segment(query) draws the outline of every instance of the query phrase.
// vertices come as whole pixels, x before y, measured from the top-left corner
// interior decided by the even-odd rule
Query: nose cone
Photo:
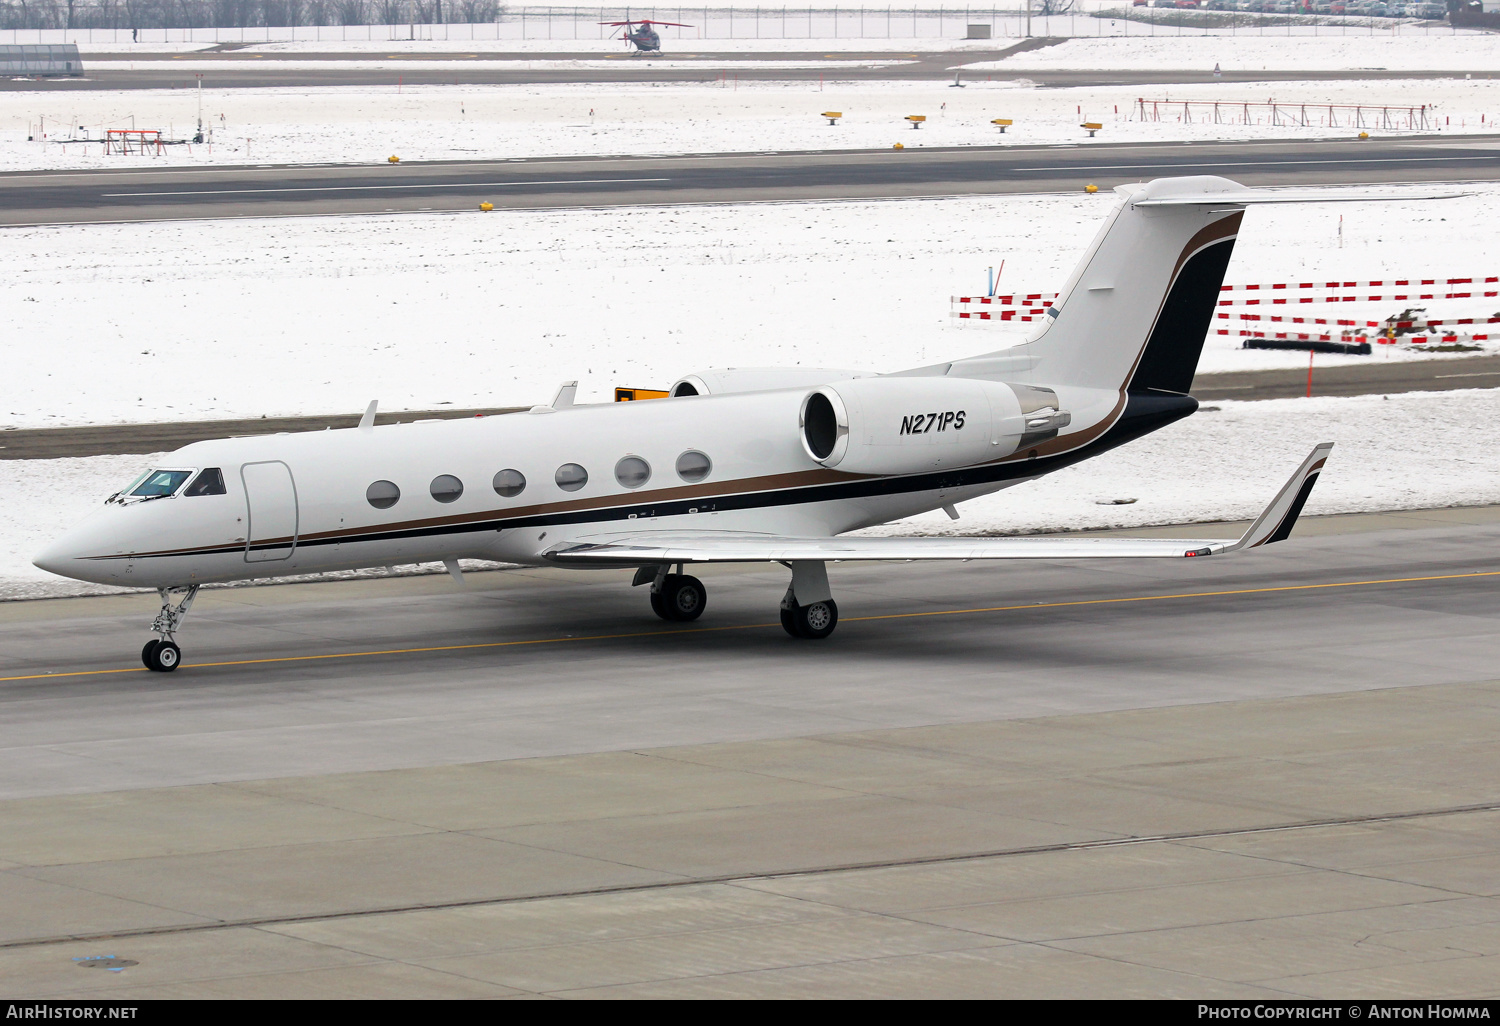
[[[33,557],[33,565],[47,572],[76,580],[98,583],[116,583],[112,572],[114,568],[106,565],[115,561],[92,558],[100,554],[99,539],[93,537],[97,532],[81,526],[64,534]]]

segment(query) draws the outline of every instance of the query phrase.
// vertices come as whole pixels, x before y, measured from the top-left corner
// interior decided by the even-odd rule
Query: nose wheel
[[[147,669],[156,672],[170,672],[176,669],[181,659],[181,650],[174,642],[158,639],[154,639],[146,643],[142,651],[142,661]]]
[[[173,672],[181,663],[181,651],[173,636],[187,614],[199,590],[197,585],[178,588],[159,588],[158,593],[162,603],[160,611],[151,624],[151,629],[159,634],[159,638],[147,642],[141,653],[143,665],[149,670],[155,672]]]

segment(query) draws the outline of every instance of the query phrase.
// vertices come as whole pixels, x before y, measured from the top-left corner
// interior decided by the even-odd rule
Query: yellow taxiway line
[[[1500,571],[1350,581],[1157,595],[1030,603],[1004,606],[910,612],[843,618],[841,622],[851,622],[1060,608],[1305,591],[1479,578],[1500,576]],[[182,665],[182,669],[193,669],[454,651],[623,639],[681,634],[744,630],[780,626],[776,623],[755,623],[716,627],[700,627],[506,641],[263,658]],[[62,672],[0,677],[1,682],[140,672],[147,672],[144,666],[96,670]]]

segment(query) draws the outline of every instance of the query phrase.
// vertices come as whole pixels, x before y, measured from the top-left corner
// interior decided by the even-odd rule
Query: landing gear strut
[[[788,634],[795,638],[814,640],[826,638],[834,631],[838,621],[838,609],[829,589],[825,564],[821,561],[792,561],[789,565],[794,577],[781,603],[780,616],[782,625]]]
[[[159,638],[148,642],[142,650],[142,661],[147,669],[156,672],[172,672],[179,666],[181,658],[181,650],[175,642],[174,636],[188,612],[199,589],[198,585],[182,587],[157,589],[162,603],[160,611],[151,624],[151,629],[159,634]],[[173,599],[181,596],[174,606]]]
[[[650,600],[653,611],[664,620],[683,622],[695,620],[701,615],[706,606],[707,596],[705,588],[697,578],[682,573],[682,565],[678,563],[678,573],[666,573],[668,567],[664,565],[654,572],[651,583]]]

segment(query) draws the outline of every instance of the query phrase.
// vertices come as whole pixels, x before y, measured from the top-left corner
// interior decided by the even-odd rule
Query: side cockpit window
[[[221,495],[227,493],[221,468],[206,468],[200,472],[184,492],[184,496]]]
[[[192,474],[191,470],[152,470],[138,484],[127,493],[129,497],[146,498],[157,498],[173,495]]]

